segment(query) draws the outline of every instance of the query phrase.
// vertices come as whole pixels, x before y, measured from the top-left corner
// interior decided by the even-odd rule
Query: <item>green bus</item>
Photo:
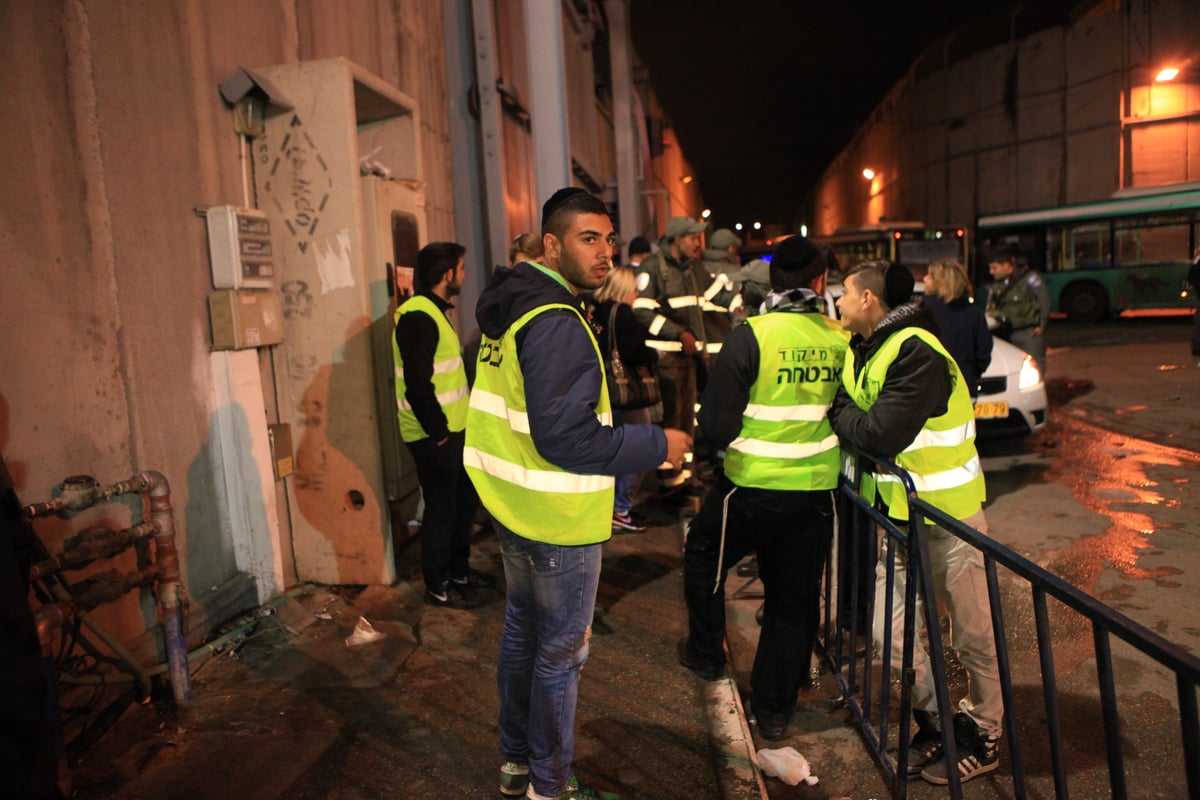
[[[1185,277],[1200,240],[1200,181],[1152,188],[1122,190],[1103,201],[979,216],[975,231],[976,243],[977,285],[984,287],[991,280],[986,269],[991,254],[1014,245],[1044,280],[1054,312],[1063,312],[1072,320],[1091,321],[1135,310],[1190,309],[1194,301],[1186,291]]]

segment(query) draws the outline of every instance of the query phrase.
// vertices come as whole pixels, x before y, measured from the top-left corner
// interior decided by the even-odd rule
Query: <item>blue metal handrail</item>
[[[971,527],[951,517],[920,498],[908,474],[891,462],[847,451],[840,487],[841,522],[835,547],[843,560],[849,554],[849,564],[826,562],[824,638],[826,658],[863,735],[888,778],[893,798],[906,797],[916,596],[921,594],[940,718],[948,723],[952,716],[929,560],[925,517],[982,552],[996,647],[1015,797],[1026,798],[1024,767],[1015,719],[1011,669],[996,565],[1000,565],[1031,586],[1056,797],[1068,798],[1068,792],[1047,599],[1048,595],[1090,621],[1093,633],[1112,798],[1128,797],[1120,733],[1110,641],[1114,635],[1176,674],[1187,796],[1200,798],[1200,730],[1196,694],[1200,678],[1200,659]],[[881,663],[891,664],[892,590],[895,578],[894,546],[905,546],[906,574],[919,578],[906,584],[897,753],[894,761],[889,754],[888,729],[889,714],[888,669],[884,669],[878,709],[878,729],[872,721],[873,692],[870,647],[860,666],[855,647],[844,653],[845,632],[857,643],[863,602],[871,608],[874,580],[870,578],[869,593],[863,596],[864,543],[874,544],[877,528],[883,531],[887,557],[884,625]],[[904,529],[880,512],[861,493],[860,463],[870,463],[873,472],[888,472],[899,477],[909,499],[909,520]],[[942,724],[948,762],[957,763],[951,724]],[[948,770],[951,797],[962,797],[956,770]],[[874,641],[872,618],[866,618],[866,640]]]

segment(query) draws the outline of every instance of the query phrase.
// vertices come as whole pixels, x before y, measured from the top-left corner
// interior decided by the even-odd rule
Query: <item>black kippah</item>
[[[889,308],[894,308],[911,300],[915,283],[912,273],[903,265],[891,263],[885,271],[885,301]]]
[[[546,228],[546,224],[554,212],[573,197],[583,194],[591,194],[584,189],[577,187],[566,187],[556,191],[543,205],[541,222],[543,232]]]

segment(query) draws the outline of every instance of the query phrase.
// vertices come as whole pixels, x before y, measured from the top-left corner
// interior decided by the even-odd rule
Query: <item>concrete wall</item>
[[[0,3],[0,74],[5,90],[0,156],[8,190],[0,200],[0,260],[5,274],[0,313],[10,340],[0,353],[0,446],[23,503],[44,500],[64,476],[87,472],[108,483],[147,468],[161,471],[171,483],[194,630],[254,595],[235,559],[212,428],[222,409],[218,357],[211,352],[206,300],[211,288],[204,220],[195,209],[243,202],[238,140],[216,86],[238,69],[338,56],[349,58],[415,99],[421,106],[424,169],[430,236],[447,239],[455,234],[440,0],[341,2],[337,0],[184,0],[170,3],[142,0],[29,2]],[[147,597],[130,596],[99,613],[121,638],[128,640],[155,622]],[[36,526],[52,551],[70,531],[105,515],[101,511],[72,521],[51,520]],[[245,409],[249,439],[261,437],[259,409]],[[132,568],[128,553],[116,566]]]
[[[878,222],[880,217],[971,225],[977,214],[1078,202],[1105,197],[1124,186],[1198,179],[1200,143],[1200,73],[1193,69],[1180,79],[1193,81],[1184,119],[1170,135],[1173,142],[1187,142],[1170,164],[1129,172],[1122,182],[1122,100],[1129,87],[1150,82],[1152,66],[1191,55],[1200,36],[1200,5],[1190,0],[1162,0],[1115,10],[1102,4],[1067,26],[1046,29],[984,48],[967,58],[952,59],[953,37],[930,49],[898,83],[826,171],[814,191],[806,218],[815,234],[829,234],[839,227]],[[1139,147],[1135,137],[1132,152],[1146,162],[1156,155],[1154,146]],[[860,176],[868,165],[883,177],[870,184]],[[1166,129],[1161,125],[1145,137],[1149,144]]]

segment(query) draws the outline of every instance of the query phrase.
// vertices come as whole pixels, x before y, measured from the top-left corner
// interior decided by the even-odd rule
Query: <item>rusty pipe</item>
[[[39,562],[31,567],[29,581],[40,580],[60,571],[82,568],[98,558],[107,558],[118,554],[142,539],[148,538],[158,532],[154,522],[144,522],[118,532],[104,527],[90,527],[63,542],[63,552]]]
[[[179,561],[169,484],[160,472],[148,471],[136,476],[149,495],[151,518],[157,529],[154,536],[156,565],[161,568],[158,584],[158,598],[162,607],[164,634],[172,688],[176,706],[182,708],[190,705],[192,697],[187,649],[183,626]]]

